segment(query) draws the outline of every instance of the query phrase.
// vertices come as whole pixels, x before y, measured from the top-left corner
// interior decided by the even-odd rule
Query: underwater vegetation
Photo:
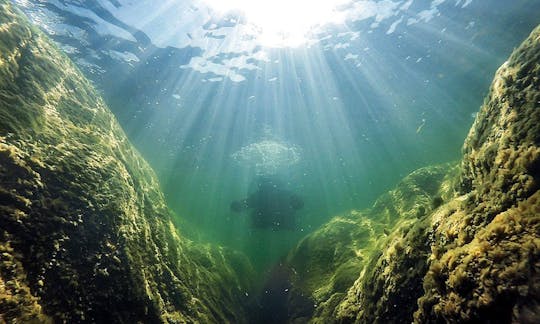
[[[286,263],[290,270],[288,302],[283,304],[281,311],[290,314],[290,322],[334,323],[437,323],[441,322],[540,323],[540,32],[538,26],[497,72],[488,95],[464,143],[462,162],[455,165],[429,167],[413,172],[392,191],[378,199],[372,208],[336,217],[316,232],[306,237],[289,255]]]
[[[246,258],[233,251],[193,243],[184,238],[173,225],[154,173],[131,145],[113,116],[91,85],[67,58],[43,34],[33,27],[6,0],[0,3],[0,322],[15,323],[35,322],[96,323],[186,323],[246,322],[246,293],[250,288],[251,268]]]
[[[539,323],[540,315],[540,27],[536,28],[496,73],[491,89],[463,145],[463,160],[419,169],[406,176],[394,189],[381,196],[371,208],[337,216],[303,239],[268,275],[264,284],[256,285],[254,272],[245,256],[226,248],[189,241],[174,224],[153,171],[130,143],[101,97],[64,54],[5,0],[0,0],[0,323],[80,323],[267,323],[385,323],[494,322]],[[232,204],[233,210],[257,216],[261,210],[266,217],[261,225],[272,227],[277,218],[302,208],[302,199],[288,191],[263,187]],[[278,149],[284,161],[295,161],[300,157],[294,149],[263,141],[265,149]],[[282,203],[276,208],[257,198],[260,191],[278,195]],[[240,160],[253,151],[252,145],[237,153]]]

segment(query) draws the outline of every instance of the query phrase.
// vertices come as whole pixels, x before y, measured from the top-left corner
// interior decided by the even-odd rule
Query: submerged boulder
[[[92,86],[66,57],[43,34],[33,27],[6,0],[0,2],[0,322],[67,322],[135,323],[140,322],[201,323],[246,322],[246,291],[250,288],[251,268],[246,259],[229,250],[196,244],[182,237],[174,227],[154,173],[131,145],[113,116]]]
[[[540,49],[540,26],[523,43],[497,71],[489,93],[464,144],[464,157],[461,165],[460,196],[437,213],[431,216],[434,241],[428,271],[424,279],[424,296],[419,299],[419,308],[415,315],[416,321],[483,321],[532,323],[540,321]]]
[[[503,322],[540,323],[540,28],[538,26],[497,72],[489,93],[463,146],[464,157],[461,164],[453,168],[424,168],[404,179],[395,190],[380,198],[371,209],[335,218],[305,239],[292,251],[287,260],[291,275],[288,279],[291,286],[287,309],[290,322],[339,323],[376,323]],[[298,296],[311,301],[312,308],[300,313],[295,312]],[[431,178],[418,178],[419,173],[437,174]]]
[[[429,252],[429,245],[425,245],[426,224],[423,220],[438,207],[437,201],[453,195],[452,186],[458,170],[456,163],[423,168],[414,172],[402,180],[395,189],[381,196],[371,208],[361,211],[352,211],[347,214],[336,217],[312,234],[303,239],[287,258],[287,264],[290,269],[291,293],[289,297],[288,313],[291,314],[291,322],[303,322],[326,323],[340,321],[349,321],[370,322],[377,318],[382,322],[392,321],[414,311],[413,305],[422,293],[422,278],[417,275],[428,267],[423,260]],[[346,302],[350,294],[356,300],[350,304]],[[358,288],[359,283],[367,287]]]

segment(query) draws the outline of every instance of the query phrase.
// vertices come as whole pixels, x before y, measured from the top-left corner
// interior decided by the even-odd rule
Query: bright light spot
[[[259,175],[270,175],[275,174],[281,169],[286,168],[298,163],[300,160],[300,149],[296,146],[272,140],[262,140],[262,141],[245,146],[231,155],[233,159],[242,165],[254,168],[256,173]]]
[[[309,33],[316,27],[331,23],[339,23],[344,21],[345,17],[344,11],[339,11],[339,6],[351,2],[351,0],[203,0],[213,9],[223,14],[233,11],[238,11],[243,13],[248,23],[253,25],[256,29],[258,33],[257,37],[260,43],[266,46],[273,47],[294,47],[303,44],[309,40]]]

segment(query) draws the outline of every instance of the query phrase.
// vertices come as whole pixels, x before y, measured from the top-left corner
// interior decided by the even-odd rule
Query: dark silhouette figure
[[[238,213],[249,210],[252,226],[256,228],[270,228],[274,230],[281,230],[285,229],[292,230],[296,229],[296,222],[295,215],[297,210],[303,208],[304,204],[303,200],[297,195],[286,189],[274,179],[267,177],[260,177],[256,184],[256,190],[245,199],[238,201],[233,201],[230,206],[231,210]]]

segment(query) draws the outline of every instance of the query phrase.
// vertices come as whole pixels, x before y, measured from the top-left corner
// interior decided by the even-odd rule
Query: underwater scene
[[[540,323],[540,0],[419,0],[0,0],[0,323]]]

